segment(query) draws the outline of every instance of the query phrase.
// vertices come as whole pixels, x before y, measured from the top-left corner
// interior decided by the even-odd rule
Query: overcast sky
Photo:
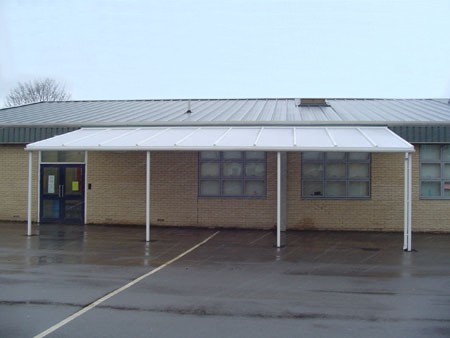
[[[141,0],[0,0],[0,100],[19,81],[50,77],[62,82],[75,100],[106,99],[210,98],[306,97],[340,97],[433,98],[450,97],[450,0],[444,0],[173,0],[149,1]]]

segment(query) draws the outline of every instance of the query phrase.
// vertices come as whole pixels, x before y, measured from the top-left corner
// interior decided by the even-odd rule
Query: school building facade
[[[272,229],[384,231],[405,231],[406,239],[408,230],[450,232],[450,105],[447,99],[236,99],[230,100],[66,101],[62,102],[44,102],[0,110],[0,220],[92,224],[128,224]]]

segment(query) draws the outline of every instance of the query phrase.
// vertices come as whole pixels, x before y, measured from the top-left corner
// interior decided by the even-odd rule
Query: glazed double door
[[[85,165],[77,164],[62,164],[60,165],[46,164],[41,166],[40,195],[40,221],[43,223],[63,223],[82,224],[84,221],[84,213],[85,195],[84,191],[85,169]]]

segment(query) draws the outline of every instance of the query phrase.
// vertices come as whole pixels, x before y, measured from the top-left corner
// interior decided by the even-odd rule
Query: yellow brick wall
[[[27,221],[28,180],[28,154],[24,149],[25,145],[0,145],[0,220],[17,221]],[[38,155],[36,152],[33,156],[33,183],[32,190],[33,194],[32,215],[33,221],[37,221],[37,195],[38,187],[37,183],[38,159]]]
[[[151,152],[151,181],[152,185],[151,194],[151,223],[159,225],[194,226],[198,225],[197,220],[198,207],[197,194],[197,152]]]
[[[141,152],[88,152],[87,177],[87,182],[91,184],[91,189],[87,191],[87,223],[110,224],[140,224],[145,223],[145,203],[146,199],[145,192],[146,182],[145,153]]]
[[[267,199],[244,199],[198,198],[198,152],[152,152],[151,223],[159,225],[258,228],[273,228],[276,223],[276,153],[268,153],[267,178]],[[300,153],[288,153],[287,213],[288,229],[359,230],[403,231],[403,163],[404,154],[385,154],[377,153],[372,155],[372,197],[367,200],[306,200],[301,198]],[[89,152],[87,181],[92,184],[92,189],[87,191],[87,209],[88,223],[121,224],[145,224],[145,172],[146,154],[142,152]],[[27,216],[27,193],[28,157],[23,145],[0,145],[0,220],[10,220],[25,221]],[[419,195],[419,147],[413,157],[413,231],[450,231],[450,200],[420,200]],[[37,156],[36,152],[33,167],[33,219],[37,220]]]
[[[301,199],[301,173],[301,156],[297,153],[289,153],[288,158],[288,229],[355,230],[403,231],[403,170],[404,154],[384,154],[378,153],[372,155],[372,169],[371,198],[366,200],[319,200]]]
[[[197,198],[198,184],[198,152],[151,152],[151,223],[157,225],[180,226],[207,226],[269,228],[274,227],[276,223],[276,166],[274,154],[269,155],[268,179],[272,182],[268,187],[268,199],[235,199]],[[87,209],[88,223],[104,223],[141,224],[145,223],[145,206],[146,154],[142,152],[127,153],[89,152],[88,163],[88,183],[92,183],[92,189],[88,191]]]

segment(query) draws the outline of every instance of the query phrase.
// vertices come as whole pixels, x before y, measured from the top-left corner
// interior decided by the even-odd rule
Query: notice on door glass
[[[53,175],[49,175],[48,178],[48,184],[47,191],[50,195],[51,194],[55,193],[55,176]]]
[[[78,192],[79,190],[79,182],[77,181],[73,181],[72,184],[72,191],[74,192]]]

